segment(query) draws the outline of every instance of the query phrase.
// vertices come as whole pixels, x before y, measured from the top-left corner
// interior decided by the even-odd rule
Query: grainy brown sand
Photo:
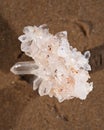
[[[77,99],[66,101],[60,104],[55,98],[49,98],[48,96],[40,97],[37,92],[32,90],[32,85],[27,82],[27,77],[21,77],[13,75],[10,71],[10,67],[16,62],[26,60],[31,60],[23,54],[21,56],[20,44],[17,38],[22,32],[23,27],[27,25],[39,25],[45,23],[49,26],[51,33],[56,33],[63,30],[68,30],[68,37],[71,45],[77,48],[82,51],[96,47],[104,44],[104,1],[102,0],[55,0],[0,0],[0,130],[104,130],[104,69],[91,73],[91,79],[94,83],[94,90],[89,94],[87,99],[84,101]]]

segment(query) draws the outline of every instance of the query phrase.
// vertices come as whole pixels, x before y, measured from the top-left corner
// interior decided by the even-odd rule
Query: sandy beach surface
[[[20,43],[18,40],[18,36],[22,34],[23,27],[27,25],[36,25],[47,24],[50,30],[50,32],[54,34],[60,31],[66,30],[68,33],[68,38],[71,45],[81,51],[87,50],[104,45],[104,0],[15,0],[0,0],[0,130],[104,130],[104,71],[103,66],[101,70],[97,70],[90,74],[91,75],[91,79],[94,83],[94,88],[92,92],[88,95],[87,99],[83,101],[78,99],[74,99],[66,101],[60,103],[54,98],[50,98],[47,96],[40,97],[37,91],[32,90],[31,77],[26,76],[22,77],[14,75],[10,71],[10,67],[19,61],[24,61],[31,60],[30,58],[21,53],[20,47]]]

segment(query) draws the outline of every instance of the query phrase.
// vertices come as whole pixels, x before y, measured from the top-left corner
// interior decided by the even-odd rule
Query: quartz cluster
[[[11,69],[12,72],[16,74],[33,74],[37,76],[37,77],[33,82],[33,90],[39,89],[38,90],[38,91],[41,96],[45,95],[49,95],[50,97],[54,97],[53,96],[57,98],[59,102],[70,99],[75,98],[73,97],[79,98],[83,100],[87,97],[88,93],[92,91],[93,87],[93,83],[92,82],[88,82],[89,77],[90,79],[89,72],[91,70],[91,66],[89,64],[90,53],[91,52],[87,51],[83,54],[75,48],[72,47],[68,41],[67,36],[67,32],[65,31],[60,32],[54,35],[52,35],[49,31],[49,30],[45,24],[38,27],[36,26],[26,26],[23,31],[24,34],[19,37],[19,39],[21,42],[21,49],[24,53],[30,57],[32,57],[33,61],[31,62],[19,62],[14,65]]]

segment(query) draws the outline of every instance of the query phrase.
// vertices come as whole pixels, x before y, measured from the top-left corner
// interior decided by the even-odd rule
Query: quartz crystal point
[[[26,61],[24,62],[18,62],[11,68],[11,72],[12,72],[17,75],[31,74],[34,74],[35,70],[39,68],[38,67],[35,63],[34,61]]]
[[[39,89],[38,90],[38,91],[41,96],[45,95],[49,95],[50,97],[54,97],[53,96],[57,98],[59,102],[61,102],[65,100],[71,99],[75,97],[83,100],[87,98],[88,93],[92,91],[93,87],[93,83],[91,82],[87,82],[90,77],[89,72],[91,68],[89,64],[90,52],[88,51],[85,52],[84,55],[79,51],[71,46],[67,39],[67,33],[66,31],[60,32],[55,35],[52,35],[49,31],[46,25],[45,24],[38,27],[36,26],[29,26],[25,27],[23,31],[24,35],[20,35],[19,39],[21,42],[21,50],[27,55],[33,59],[33,61],[21,62],[16,63],[11,69],[12,72],[19,75],[30,74],[36,75],[37,77],[33,82],[33,90]]]

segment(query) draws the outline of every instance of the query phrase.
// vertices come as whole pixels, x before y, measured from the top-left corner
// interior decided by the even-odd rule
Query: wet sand
[[[86,100],[82,101],[78,99],[74,99],[66,101],[60,103],[54,98],[50,98],[47,96],[40,97],[37,91],[33,91],[29,80],[27,80],[27,77],[22,77],[13,75],[10,71],[10,67],[16,62],[21,61],[32,60],[20,52],[20,43],[18,40],[18,36],[22,34],[22,30],[24,26],[29,25],[40,25],[45,23],[49,26],[50,32],[55,34],[60,31],[67,30],[68,32],[68,38],[72,46],[78,48],[78,50],[82,51],[94,48],[99,46],[104,45],[104,0],[89,0],[85,1],[79,0],[44,0],[45,1],[39,0],[15,0],[7,0],[9,1],[0,0],[0,63],[0,124],[0,130],[104,130],[104,69],[94,71],[91,75],[91,79],[94,83],[94,89],[88,96]]]

